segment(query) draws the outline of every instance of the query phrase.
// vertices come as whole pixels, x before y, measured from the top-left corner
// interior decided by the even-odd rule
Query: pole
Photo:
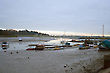
[[[103,26],[103,32],[102,30],[103,34],[103,38],[104,36],[104,23]]]

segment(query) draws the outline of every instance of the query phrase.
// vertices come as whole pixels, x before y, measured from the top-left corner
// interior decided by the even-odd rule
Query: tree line
[[[48,34],[42,33],[35,31],[30,31],[26,29],[25,30],[21,30],[17,31],[17,30],[10,29],[6,30],[8,29],[4,30],[0,29],[0,35],[3,36],[50,36]]]

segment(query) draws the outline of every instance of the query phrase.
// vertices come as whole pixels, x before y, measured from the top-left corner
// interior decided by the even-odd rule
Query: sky
[[[59,33],[57,32],[63,33],[64,32],[68,32],[76,34],[78,33],[78,34],[82,33],[81,34],[102,34],[102,27],[103,23],[104,25],[105,30],[104,30],[106,35],[110,35],[110,30],[109,32],[110,26],[110,0],[0,0],[0,28],[9,29],[22,29],[37,30],[43,32],[56,32],[55,34]]]

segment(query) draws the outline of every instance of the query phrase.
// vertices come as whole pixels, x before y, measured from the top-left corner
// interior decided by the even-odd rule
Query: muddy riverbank
[[[110,52],[105,53],[101,52],[99,52],[95,49],[84,50],[80,50],[76,49],[78,50],[71,48],[68,49],[52,51],[31,51],[19,50],[18,52],[15,50],[9,50],[5,52],[4,51],[0,51],[0,73],[96,73],[99,69],[103,67],[103,55],[105,54],[109,54]]]

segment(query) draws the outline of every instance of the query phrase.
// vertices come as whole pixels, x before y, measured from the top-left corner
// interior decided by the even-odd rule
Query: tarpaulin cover
[[[100,43],[100,45],[101,45],[106,48],[109,48],[110,50],[110,38],[109,40],[105,40]]]

